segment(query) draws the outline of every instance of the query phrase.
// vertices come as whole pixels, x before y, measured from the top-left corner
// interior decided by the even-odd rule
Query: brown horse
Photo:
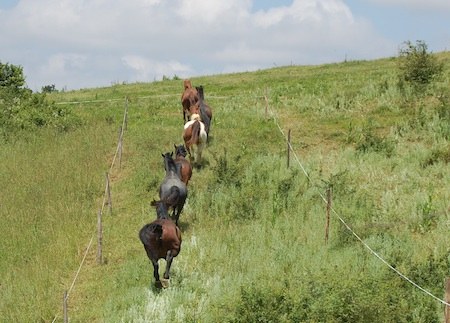
[[[175,157],[174,161],[177,166],[178,171],[181,179],[186,185],[187,186],[190,179],[192,175],[192,167],[189,161],[185,158],[187,154],[187,152],[183,144],[178,146],[174,145],[175,151]]]
[[[193,114],[191,117],[192,120],[188,121],[184,126],[183,137],[187,151],[191,157],[196,163],[200,163],[202,158],[202,151],[206,145],[208,136],[206,132],[204,123],[200,121],[200,116],[197,114]]]
[[[189,119],[190,114],[191,114],[190,110],[191,106],[195,105],[198,102],[199,98],[198,93],[196,89],[192,87],[191,81],[189,79],[185,79],[187,80],[184,80],[184,92],[182,93],[181,100],[183,115],[183,122],[186,123]]]
[[[182,240],[181,237],[181,231],[169,217],[166,205],[161,201],[154,201],[150,204],[156,208],[157,220],[143,226],[139,233],[139,237],[144,246],[146,252],[153,265],[154,271],[155,284],[157,288],[164,287],[160,281],[158,259],[166,259],[166,267],[164,275],[164,279],[169,279],[169,273],[173,258],[179,254],[181,247]]]

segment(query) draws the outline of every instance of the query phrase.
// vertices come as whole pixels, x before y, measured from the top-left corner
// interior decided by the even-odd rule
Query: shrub
[[[18,89],[23,87],[25,83],[25,78],[23,74],[23,70],[21,66],[18,66],[6,63],[5,65],[0,62],[0,87],[7,87],[15,89]]]
[[[425,42],[418,40],[415,45],[410,41],[406,41],[399,52],[399,82],[400,86],[404,82],[410,85],[416,90],[421,90],[433,81],[438,76],[442,73],[443,68],[443,64],[437,62],[436,58],[429,53]]]
[[[212,170],[214,174],[216,183],[219,184],[234,186],[239,187],[241,186],[241,175],[239,169],[238,163],[240,156],[235,157],[234,161],[230,162],[227,158],[226,150],[224,150],[224,154],[220,156],[215,157],[217,165],[212,167]]]
[[[47,85],[42,87],[41,91],[43,92],[41,93],[47,93],[58,92],[58,90],[56,88],[54,84],[50,85]]]
[[[52,126],[60,130],[65,131],[79,125],[81,122],[79,118],[74,115],[68,110],[51,102],[46,99],[46,94],[33,93],[31,90],[23,87],[25,79],[22,73],[22,68],[13,65],[0,63],[0,127],[1,131],[0,136],[7,140],[16,130],[29,130],[37,127]]]

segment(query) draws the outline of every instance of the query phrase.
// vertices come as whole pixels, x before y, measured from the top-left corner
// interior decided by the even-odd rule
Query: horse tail
[[[197,121],[192,124],[192,128],[191,137],[189,141],[189,147],[193,145],[198,143],[200,131],[201,130],[200,123],[201,122]]]
[[[162,236],[163,232],[163,228],[161,224],[153,222],[149,224],[147,224],[141,229],[139,233],[139,237],[141,241],[144,245],[148,245],[150,241],[150,236],[151,234],[155,234],[158,240],[160,240]]]
[[[172,186],[169,194],[165,199],[166,204],[171,206],[175,206],[177,205],[180,198],[181,194],[179,187],[175,186]]]

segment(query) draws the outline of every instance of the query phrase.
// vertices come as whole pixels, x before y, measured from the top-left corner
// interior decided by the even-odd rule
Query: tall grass
[[[312,67],[287,67],[249,73],[192,78],[194,85],[204,84],[206,100],[213,108],[213,125],[203,167],[194,169],[187,204],[180,218],[183,237],[181,253],[173,262],[170,288],[158,291],[153,284],[152,267],[137,237],[138,230],[156,216],[148,203],[158,197],[157,189],[164,175],[161,155],[181,142],[182,120],[180,98],[183,82],[176,80],[55,94],[52,99],[59,101],[114,99],[119,101],[85,103],[72,107],[88,122],[83,129],[55,139],[52,133],[41,133],[1,151],[7,162],[2,165],[2,178],[7,184],[0,194],[2,200],[17,199],[1,207],[10,230],[4,230],[7,261],[0,262],[1,270],[9,273],[2,291],[2,315],[10,320],[47,321],[60,311],[62,292],[69,285],[92,232],[103,185],[104,166],[113,152],[120,116],[121,98],[130,97],[129,121],[124,143],[123,168],[113,174],[113,215],[104,217],[104,265],[95,265],[93,250],[69,299],[69,316],[72,321],[136,322],[163,321],[188,322],[297,322],[301,321],[352,322],[385,321],[405,322],[442,320],[442,308],[440,304],[393,273],[359,242],[334,216],[331,221],[330,241],[325,245],[325,205],[321,197],[328,186],[333,188],[333,208],[361,238],[396,268],[439,297],[443,294],[443,283],[449,269],[448,210],[450,197],[448,157],[449,147],[446,80],[437,85],[425,96],[417,97],[397,87],[395,80],[395,59],[367,62],[352,62]],[[294,159],[286,169],[286,143],[277,125],[284,131],[292,130],[291,143],[302,166]],[[31,300],[23,298],[26,285],[34,286],[33,296],[46,289],[35,301],[40,306],[33,309]],[[30,219],[26,215],[36,204],[47,217]],[[34,249],[33,261],[26,262],[32,242],[42,248]],[[16,310],[12,304],[23,304],[28,314]],[[33,240],[29,242],[20,233],[24,227]],[[24,273],[15,277],[15,261]],[[264,95],[268,98],[270,111],[266,115]],[[63,266],[53,258],[66,259],[67,265]],[[38,167],[43,169],[39,176],[32,171]],[[62,196],[71,195],[70,205]],[[73,182],[77,190],[65,188]],[[15,247],[13,236],[21,238]],[[50,280],[57,276],[57,285]],[[16,167],[23,163],[24,171]]]
[[[33,134],[26,134],[26,140],[18,139],[2,145],[0,169],[2,188],[0,192],[1,208],[1,224],[0,229],[2,256],[0,267],[2,273],[1,306],[2,319],[9,321],[50,321],[60,307],[62,288],[69,286],[68,281],[74,274],[83,251],[95,229],[96,208],[94,203],[101,196],[103,187],[102,182],[109,154],[112,150],[115,134],[109,125],[97,120],[95,126],[91,124],[69,133],[62,133],[51,130],[43,130]]]

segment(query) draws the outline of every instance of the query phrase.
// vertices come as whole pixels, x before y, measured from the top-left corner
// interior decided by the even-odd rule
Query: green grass
[[[194,85],[204,84],[206,100],[213,108],[212,138],[204,154],[205,166],[195,170],[189,186],[189,200],[180,218],[183,235],[182,251],[172,265],[170,288],[158,292],[153,285],[152,267],[137,236],[138,230],[156,216],[148,203],[158,197],[157,189],[164,175],[161,153],[173,150],[173,144],[181,143],[182,116],[180,100],[183,81],[169,80],[147,84],[115,85],[111,87],[52,94],[49,98],[68,107],[84,121],[80,129],[63,134],[44,129],[3,144],[0,154],[1,255],[0,315],[4,321],[52,321],[55,316],[62,321],[62,293],[70,287],[95,227],[104,187],[104,173],[108,170],[115,150],[126,96],[129,100],[128,128],[125,132],[122,168],[114,167],[112,174],[113,215],[104,215],[104,265],[95,263],[95,240],[69,298],[69,317],[72,322],[139,322],[158,321],[193,322],[295,322],[442,321],[442,306],[391,271],[373,255],[333,215],[329,243],[324,243],[325,205],[321,198],[328,186],[333,186],[333,207],[363,240],[399,270],[439,297],[443,294],[449,263],[448,235],[450,190],[449,144],[450,134],[448,79],[444,78],[421,97],[398,89],[395,58],[306,67],[291,66],[253,72],[191,78]],[[291,128],[291,143],[309,178],[294,158],[286,169],[286,143],[276,123],[286,134]],[[445,62],[448,76],[449,53],[441,53],[438,58]],[[264,94],[268,99],[270,109],[266,115]]]

